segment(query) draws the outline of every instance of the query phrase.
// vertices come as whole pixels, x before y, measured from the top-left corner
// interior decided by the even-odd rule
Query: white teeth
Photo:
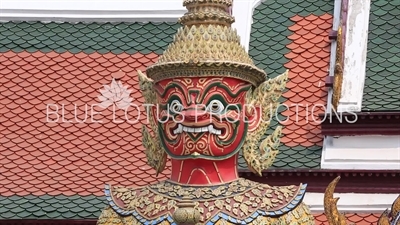
[[[175,135],[184,132],[198,133],[205,132],[209,132],[213,134],[220,135],[222,134],[221,130],[216,129],[212,126],[214,125],[209,125],[206,127],[187,127],[180,124],[178,126],[173,132]]]
[[[172,132],[175,134],[177,134],[182,133],[183,129],[183,127],[180,123],[178,126],[178,128],[177,128]]]

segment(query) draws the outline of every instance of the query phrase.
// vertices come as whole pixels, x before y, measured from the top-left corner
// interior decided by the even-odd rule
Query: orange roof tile
[[[142,105],[138,122],[130,123],[126,121],[119,123],[113,121],[113,106],[106,109],[94,108],[100,115],[94,115],[94,120],[102,120],[102,123],[92,123],[90,113],[91,105],[100,103],[97,97],[104,85],[110,85],[113,75],[121,78],[122,84],[132,91],[131,96],[137,104],[145,102],[139,91],[137,70],[143,70],[159,56],[153,53],[146,55],[138,53],[131,55],[124,53],[117,55],[110,53],[102,55],[97,53],[89,54],[81,53],[74,55],[68,52],[60,54],[55,52],[43,53],[38,51],[33,53],[25,52],[15,53],[11,51],[0,54],[2,64],[0,84],[5,90],[0,93],[1,123],[0,150],[0,160],[4,170],[0,176],[0,190],[2,196],[23,195],[59,195],[91,195],[103,196],[103,188],[105,183],[128,186],[140,186],[166,178],[167,170],[156,178],[154,170],[147,166],[141,142],[141,125],[147,122]],[[53,114],[49,118],[59,119],[57,123],[46,122],[46,104],[54,104],[51,109],[59,108],[57,115]],[[128,112],[129,120],[135,120],[138,115],[137,110],[133,109]],[[124,112],[116,108],[115,121],[124,118]],[[89,108],[86,122],[77,123],[85,119],[85,104]],[[65,116],[60,115],[63,109]]]
[[[289,90],[282,95],[287,99],[284,104],[290,108],[281,114],[290,118],[282,124],[286,125],[283,130],[285,136],[281,141],[291,148],[298,145],[305,146],[322,145],[322,137],[320,133],[318,114],[325,112],[326,99],[327,93],[325,87],[325,78],[328,74],[328,69],[330,53],[330,45],[327,37],[332,24],[332,16],[328,14],[320,16],[310,15],[306,17],[294,16],[291,20],[297,23],[288,28],[294,32],[289,38],[293,41],[286,46],[292,51],[285,55],[290,61],[284,65],[290,69],[289,80],[287,86]],[[305,126],[296,126],[301,124]]]
[[[367,214],[347,213],[345,214],[348,223],[353,223],[357,225],[368,225],[377,224],[378,221],[381,214],[377,214],[375,213]],[[329,225],[328,221],[325,215],[326,214],[314,214],[314,217],[316,221],[316,225]]]

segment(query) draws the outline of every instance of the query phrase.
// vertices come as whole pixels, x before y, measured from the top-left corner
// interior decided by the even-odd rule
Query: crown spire
[[[187,8],[188,12],[183,16],[179,20],[180,23],[185,26],[204,24],[209,25],[207,24],[212,24],[224,26],[229,26],[235,21],[233,17],[228,13],[229,8],[232,4],[232,0],[184,0],[183,5]]]
[[[183,4],[189,10],[180,18],[179,22],[183,25],[177,32],[172,43],[168,47],[155,64],[147,68],[147,75],[156,82],[164,79],[180,77],[232,77],[247,81],[255,86],[259,85],[266,80],[266,75],[264,71],[256,67],[243,46],[240,43],[240,38],[235,29],[230,28],[235,19],[229,14],[229,8],[232,4],[232,0],[184,0]]]

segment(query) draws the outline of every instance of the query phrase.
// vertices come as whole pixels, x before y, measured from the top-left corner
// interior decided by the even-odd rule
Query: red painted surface
[[[245,103],[245,95],[252,85],[237,79],[225,77],[189,78],[164,79],[155,85],[159,98],[161,111],[154,108],[153,115],[157,115],[156,120],[162,128],[161,141],[171,158],[172,171],[170,180],[184,184],[217,184],[229,182],[238,179],[237,166],[236,164],[242,141],[245,137],[248,125],[245,121],[253,119],[242,110]]]

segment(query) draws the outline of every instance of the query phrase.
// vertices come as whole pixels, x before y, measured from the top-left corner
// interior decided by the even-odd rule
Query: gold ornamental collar
[[[147,68],[147,75],[156,82],[165,79],[180,77],[205,77],[210,76],[225,77],[232,77],[247,81],[255,86],[257,86],[266,80],[266,73],[262,70],[255,66],[245,49],[240,43],[240,38],[235,30],[231,26],[235,19],[229,14],[229,8],[232,4],[232,0],[184,0],[183,4],[189,11],[178,20],[184,26],[179,28],[174,37],[173,41],[159,58],[157,62],[151,66]]]

